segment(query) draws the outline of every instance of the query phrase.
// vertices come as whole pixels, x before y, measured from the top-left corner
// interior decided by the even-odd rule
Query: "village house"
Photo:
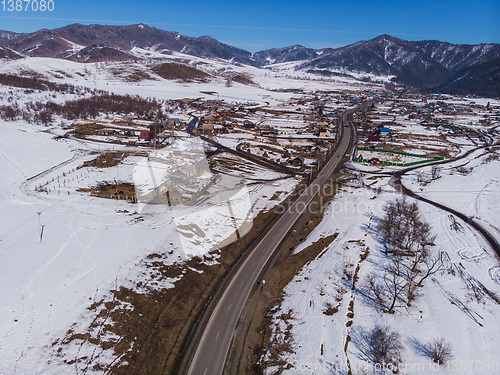
[[[212,133],[214,130],[214,124],[212,123],[203,123],[201,129],[203,133]]]
[[[304,158],[302,156],[298,156],[293,159],[290,160],[289,163],[290,164],[293,166],[298,167],[300,167],[304,165]]]
[[[118,132],[117,131],[113,129],[97,129],[96,132],[97,135],[105,136],[109,136],[114,135]]]
[[[154,135],[152,131],[148,130],[142,130],[139,135],[139,140],[148,141],[152,141],[150,140],[154,139]]]
[[[325,129],[320,129],[319,133],[318,134],[319,137],[325,137],[329,136],[329,132]]]
[[[215,123],[216,119],[216,116],[212,115],[207,115],[203,117],[202,116],[201,121],[203,121],[205,123],[213,123],[211,124]]]
[[[247,129],[253,129],[255,128],[255,124],[252,122],[248,120],[245,120],[243,124],[244,128]]]
[[[166,192],[168,204],[170,206],[181,203],[182,201],[182,197],[180,191],[176,189],[171,189]]]
[[[149,129],[155,136],[162,132],[165,128],[165,124],[159,123],[156,123],[149,125]]]

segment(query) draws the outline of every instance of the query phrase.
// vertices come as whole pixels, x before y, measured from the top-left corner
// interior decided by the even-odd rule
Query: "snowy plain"
[[[121,286],[134,286],[141,282],[143,290],[174,287],[175,280],[164,280],[160,286],[151,278],[143,261],[151,253],[169,254],[165,263],[173,264],[187,259],[185,238],[180,235],[176,221],[168,209],[141,214],[139,206],[123,201],[97,198],[77,189],[92,187],[101,182],[133,182],[133,169],[141,160],[135,156],[127,157],[115,168],[80,168],[84,162],[95,158],[90,154],[108,151],[131,151],[124,146],[57,138],[66,132],[56,124],[48,127],[19,121],[0,121],[0,195],[1,222],[0,239],[0,280],[2,284],[0,335],[0,374],[74,373],[75,368],[63,363],[62,359],[75,359],[87,351],[104,363],[112,363],[112,350],[74,345],[65,347],[63,358],[54,357],[54,343],[66,336],[68,330],[85,332],[95,315],[88,309],[93,303],[110,298],[110,291]],[[120,93],[167,99],[190,97],[211,97],[200,92],[208,87],[195,83],[170,82],[160,79],[138,85],[112,78],[106,68],[96,64],[80,64],[62,60],[33,58],[1,63],[1,73],[30,74],[34,72],[50,80]],[[249,208],[254,216],[285,199],[297,181],[255,166],[242,175],[251,179],[248,188]],[[222,81],[208,83],[209,88],[219,90],[223,99],[239,102],[263,102],[272,97],[275,104],[290,100],[292,93],[272,93],[261,88],[237,84],[227,89]],[[38,92],[27,94],[24,90],[1,87],[5,105],[11,96],[20,107],[33,100],[63,102],[76,97]],[[325,82],[288,81],[284,78],[275,83],[277,87],[287,82],[292,87],[298,84],[313,87],[328,87]],[[198,245],[205,249],[204,238],[191,238],[189,246]],[[93,69],[96,73],[93,80],[81,77]],[[40,242],[40,223],[43,227],[43,241]],[[42,186],[46,191],[35,191]]]
[[[109,146],[90,142],[85,144],[53,138],[64,133],[58,126],[49,127],[0,121],[0,195],[1,222],[0,239],[0,281],[3,287],[0,302],[0,374],[73,374],[76,370],[53,357],[53,341],[65,336],[69,328],[83,332],[94,317],[87,309],[92,303],[109,297],[110,290],[142,281],[146,288],[172,288],[176,279],[166,280],[160,285],[148,278],[142,260],[152,253],[166,253],[170,263],[181,262],[187,258],[174,219],[168,209],[141,215],[139,207],[123,201],[100,199],[75,191],[80,187],[90,187],[101,181],[133,181],[133,169],[139,161],[130,156],[117,168],[99,169],[76,169],[91,158],[90,152],[104,152]],[[373,233],[373,224],[383,213],[384,203],[398,196],[382,177],[370,190],[364,187],[347,187],[331,205],[322,222],[296,251],[324,236],[338,232],[339,236],[318,259],[310,263],[285,290],[285,297],[274,323],[283,324],[278,315],[292,311],[293,353],[286,354],[286,360],[298,365],[283,373],[329,373],[321,370],[338,363],[345,375],[348,358],[354,369],[354,362],[366,363],[354,340],[344,349],[348,333],[352,337],[377,323],[383,323],[401,332],[404,340],[404,363],[430,363],[416,351],[417,343],[425,343],[432,337],[444,337],[452,342],[454,359],[492,360],[499,343],[498,305],[468,301],[466,288],[460,279],[450,274],[439,275],[436,282],[428,281],[421,296],[410,310],[392,315],[378,313],[345,284],[341,274],[354,271],[362,253],[369,247],[370,254],[360,267],[360,281],[383,259],[382,246]],[[381,90],[381,86],[344,79],[334,82],[305,80],[289,76],[289,69],[263,70],[247,67],[242,68],[215,61],[208,67],[199,67],[210,72],[226,69],[248,73],[257,84],[252,86],[236,83],[227,88],[224,78],[216,78],[207,84],[167,81],[158,77],[138,83],[126,82],[112,73],[113,69],[144,69],[142,65],[126,63],[83,64],[53,59],[33,58],[1,63],[1,73],[31,74],[35,72],[48,79],[117,93],[169,99],[191,98],[214,99],[215,95],[202,92],[209,89],[228,102],[266,104],[276,107],[302,95],[268,89],[286,89],[356,91],[362,89]],[[431,207],[420,205],[423,216],[438,230],[437,247],[449,255],[451,267],[466,264],[466,271],[495,293],[500,293],[500,267],[485,242],[465,226],[460,234],[452,230],[450,217]],[[250,205],[254,214],[263,211],[282,201],[297,182],[254,166],[251,171],[242,169],[241,175],[257,181],[249,183]],[[482,165],[476,160],[474,166],[479,172],[475,209],[468,197],[448,202],[498,228],[497,195],[480,194],[487,189],[498,192],[498,181],[488,186],[488,176],[498,174],[489,170],[499,162]],[[440,184],[465,184],[459,175],[443,173],[441,179],[429,184],[423,192],[433,199],[444,199],[452,195],[439,193]],[[449,292],[471,305],[472,315],[467,315],[448,301]],[[65,358],[76,358],[96,348],[66,347]],[[353,326],[346,327],[349,301],[354,305]],[[329,303],[336,305],[339,301],[339,311],[331,316],[323,314]],[[114,359],[111,352],[100,350],[101,361],[109,363]],[[47,183],[48,193],[35,192],[35,187]],[[40,243],[39,212],[45,235]],[[174,53],[173,59],[186,59],[185,55]],[[235,145],[238,140],[225,137],[228,144]],[[452,373],[471,374],[481,373],[465,370]],[[373,190],[381,186],[382,192],[376,196]],[[113,146],[117,151],[126,147]],[[441,366],[438,372],[447,373]]]
[[[280,358],[292,366],[282,374],[347,374],[350,367],[353,374],[383,373],[369,360],[363,342],[364,335],[377,324],[399,333],[403,347],[400,369],[402,374],[496,374],[498,363],[497,348],[500,343],[498,318],[500,305],[489,298],[477,302],[469,294],[466,282],[455,271],[461,268],[467,276],[474,278],[500,296],[500,284],[498,278],[498,260],[483,238],[463,223],[462,231],[458,232],[452,228],[453,222],[448,214],[422,202],[418,204],[425,221],[429,222],[437,236],[434,251],[447,253],[446,268],[432,279],[426,282],[419,296],[410,308],[398,310],[393,314],[378,312],[369,300],[363,297],[362,284],[370,272],[375,271],[387,260],[383,246],[374,229],[378,219],[384,215],[384,207],[387,202],[397,199],[400,195],[387,185],[388,179],[381,178],[369,189],[357,186],[348,187],[331,203],[321,223],[295,251],[299,251],[326,236],[338,233],[338,237],[314,260],[305,267],[285,289],[283,301],[274,315],[274,337],[289,343],[291,349],[282,353]],[[453,359],[446,365],[438,366],[423,354],[423,347],[435,338],[443,338],[452,344]],[[358,284],[354,290],[344,275],[354,273],[359,265]],[[281,367],[274,365],[267,368],[266,374],[275,374]],[[469,310],[465,311],[453,302],[453,298],[462,301]],[[327,312],[331,305],[339,310],[332,314]],[[368,248],[369,254],[363,261],[360,257]],[[379,186],[382,190],[379,195],[374,192]],[[491,370],[485,371],[488,364]]]
[[[366,349],[366,335],[376,324],[399,333],[403,347],[399,369],[401,374],[499,374],[497,349],[500,343],[499,303],[492,298],[476,299],[470,289],[471,282],[482,285],[498,297],[500,293],[500,270],[498,257],[481,236],[459,219],[428,204],[417,202],[423,219],[430,224],[436,237],[434,249],[435,254],[444,253],[444,269],[426,282],[419,295],[409,308],[399,309],[392,315],[378,311],[371,300],[364,297],[364,283],[371,272],[381,273],[380,267],[387,261],[384,246],[375,229],[378,220],[384,216],[386,203],[401,197],[389,184],[389,177],[373,177],[368,185],[356,183],[347,184],[330,204],[321,222],[302,244],[294,250],[298,252],[322,238],[338,232],[338,237],[314,260],[304,267],[283,291],[283,300],[274,314],[272,339],[287,344],[277,360],[268,352],[263,361],[268,364],[266,374],[346,374],[351,370],[353,374],[392,373],[389,368],[381,369],[371,361]],[[418,193],[484,220],[494,234],[499,220],[497,176],[498,161],[486,163],[476,154],[459,164],[469,163],[472,169],[467,178],[443,168],[442,177],[429,184],[420,191],[414,175],[403,178],[403,182]],[[446,364],[439,366],[426,355],[426,348],[432,340],[442,338],[452,344],[452,359]],[[358,280],[354,288],[346,275],[352,276],[355,272]],[[351,164],[351,168],[364,170],[360,164]],[[366,171],[381,170],[370,166]],[[287,368],[279,364],[292,364]],[[335,312],[327,312],[333,306]]]

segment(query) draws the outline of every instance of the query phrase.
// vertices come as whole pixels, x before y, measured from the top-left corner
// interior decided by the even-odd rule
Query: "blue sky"
[[[500,0],[472,1],[453,0],[391,1],[387,0],[373,1],[362,0],[354,1],[321,0],[299,1],[292,0],[284,1],[223,1],[219,0],[205,1],[180,0],[174,1],[134,0],[53,0],[54,12],[13,11],[3,10],[0,3],[0,29],[21,32],[29,32],[44,28],[54,28],[73,23],[89,24],[93,23],[119,25],[143,23],[169,31],[177,31],[189,36],[209,35],[221,41],[253,52],[269,48],[300,44],[311,48],[337,47],[385,34],[408,40],[436,39],[453,43],[465,43],[470,44],[500,42]]]

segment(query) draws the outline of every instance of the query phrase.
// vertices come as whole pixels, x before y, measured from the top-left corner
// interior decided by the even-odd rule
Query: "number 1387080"
[[[44,12],[46,11],[51,12],[54,10],[55,4],[53,0],[0,0],[0,6],[2,11],[13,12],[26,12],[30,11],[35,12]]]

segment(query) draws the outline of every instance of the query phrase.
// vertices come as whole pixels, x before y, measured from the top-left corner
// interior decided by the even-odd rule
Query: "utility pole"
[[[37,212],[38,216],[39,227],[40,233],[40,242],[42,242],[43,226],[41,224],[41,216],[42,212]]]

